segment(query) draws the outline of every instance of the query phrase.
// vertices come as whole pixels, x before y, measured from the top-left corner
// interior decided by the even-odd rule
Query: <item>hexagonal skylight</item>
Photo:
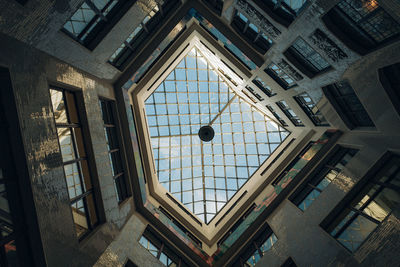
[[[194,47],[150,96],[145,102],[146,112],[155,164],[157,170],[159,182],[178,200],[203,221],[208,224],[238,190],[253,174],[269,156],[284,140],[290,133],[249,103],[228,86],[202,54],[198,48]],[[210,142],[202,141],[198,134],[200,128],[207,125],[211,126],[216,134]]]

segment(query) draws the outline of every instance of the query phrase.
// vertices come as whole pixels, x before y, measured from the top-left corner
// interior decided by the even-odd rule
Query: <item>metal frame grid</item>
[[[307,2],[307,0],[269,0],[275,4],[274,9],[281,8],[287,12],[295,16],[297,16]]]
[[[317,72],[321,72],[329,68],[330,68],[330,64],[316,51],[309,45],[300,37],[295,41],[290,48],[294,50],[295,50],[295,55],[299,56],[303,59],[301,60],[310,64]]]
[[[389,159],[386,163],[366,185],[361,190],[357,195],[340,213],[326,230],[345,247],[352,252],[355,252],[370,235],[385,219],[399,203],[400,195],[400,157],[396,155]]]
[[[383,9],[379,5],[378,1],[374,0],[364,1],[366,0],[343,0],[337,5],[341,11],[345,13],[347,17],[355,23],[361,31],[365,33],[373,39],[376,43],[380,43],[391,37],[393,37],[400,34],[400,24],[394,19]]]
[[[304,126],[303,122],[300,119],[296,114],[289,106],[286,102],[285,100],[282,100],[275,103],[278,105],[278,106],[282,111],[289,119],[295,126]]]
[[[159,181],[164,187],[204,222],[209,223],[215,215],[279,145],[285,138],[290,133],[254,108],[233,92],[205,59],[197,48],[193,48],[152,94],[145,102],[146,111],[154,158]],[[209,143],[202,142],[198,136],[198,131],[202,125],[212,125],[215,132],[215,138]]]
[[[81,6],[64,25],[63,28],[66,31],[75,39],[81,42],[84,42],[89,33],[92,31],[101,20],[107,21],[107,15],[118,2],[120,0],[86,0]]]
[[[316,126],[329,126],[329,124],[316,105],[308,94],[305,92],[293,97],[303,110],[308,116],[314,124]]]
[[[74,215],[73,218],[76,226],[77,236],[81,239],[98,224],[98,214],[91,177],[89,173],[88,161],[83,134],[76,101],[75,94],[62,89],[51,87],[50,94],[59,143],[61,153],[63,161],[64,172],[70,200],[70,205]],[[82,216],[86,219],[82,220],[80,216]]]

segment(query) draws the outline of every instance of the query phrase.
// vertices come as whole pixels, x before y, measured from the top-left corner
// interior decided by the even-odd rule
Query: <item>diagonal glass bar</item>
[[[273,121],[234,92],[224,81],[207,61],[198,48],[194,47],[182,60],[145,102],[146,112],[155,164],[160,184],[204,222],[209,223],[216,214],[246,182],[271,154],[285,139],[289,135],[288,131]],[[209,124],[214,130],[216,136],[209,142],[203,142],[198,135],[199,128]]]

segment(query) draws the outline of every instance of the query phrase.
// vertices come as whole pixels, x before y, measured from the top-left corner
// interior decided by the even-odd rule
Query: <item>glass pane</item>
[[[277,238],[273,232],[268,238],[260,247],[260,248],[263,253],[263,255],[264,255],[266,251],[270,250],[273,245],[277,240]]]
[[[357,216],[353,222],[338,236],[337,240],[348,249],[352,252],[355,252],[361,244],[378,225],[362,216]]]
[[[70,199],[72,199],[82,194],[83,193],[82,189],[82,185],[80,179],[78,163],[72,163],[74,164],[69,164],[64,166],[65,175]]]
[[[76,158],[76,154],[75,147],[73,140],[72,132],[70,128],[58,128],[57,131],[60,145],[63,162],[66,162],[72,160]]]
[[[298,206],[301,210],[305,211],[311,204],[319,195],[320,193],[319,191],[314,189],[315,190],[312,190]]]
[[[393,190],[388,188],[384,188],[368,205],[363,211],[366,214],[374,218],[379,221],[383,221],[386,217],[394,208],[400,204],[400,194],[397,192]]]
[[[76,231],[78,238],[82,236],[88,229],[87,218],[87,214],[85,209],[83,200],[80,200],[71,205],[71,207],[73,218],[75,225]]]
[[[0,169],[0,232],[0,239],[6,237],[13,232],[13,225],[12,218],[10,212],[6,189],[5,182],[2,169]]]
[[[67,123],[68,121],[67,116],[63,94],[61,91],[50,89],[50,93],[54,116],[56,123]]]

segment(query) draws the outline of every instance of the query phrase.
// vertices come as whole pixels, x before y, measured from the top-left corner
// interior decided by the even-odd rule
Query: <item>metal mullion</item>
[[[114,181],[115,180],[125,174],[123,173],[125,172],[121,172],[113,176]]]
[[[190,103],[191,105],[189,92],[188,85],[189,82],[188,75],[187,69],[188,71],[187,64],[187,59],[185,56],[185,70],[186,86],[186,90],[188,102],[188,107],[189,125],[189,131],[191,135],[192,133],[192,125],[191,112]],[[183,189],[182,191],[183,185],[183,179],[182,175],[180,181],[181,185],[181,193],[182,203],[183,201]],[[192,165],[191,163],[191,175],[193,178],[193,163],[191,158]],[[183,175],[183,167],[182,165],[183,157],[181,157],[181,163],[182,173]],[[192,138],[190,138],[190,144],[192,144]],[[190,146],[188,147],[192,148],[192,146]],[[192,153],[192,149],[191,148],[191,153]],[[182,149],[182,144],[181,147]],[[181,141],[182,143],[182,140]]]
[[[236,167],[236,150],[234,144],[234,135],[233,126],[232,113],[231,106],[229,106],[229,112],[231,120],[231,124],[232,140],[232,145],[233,151],[234,163]],[[225,190],[227,202],[225,204],[229,201],[228,192],[228,183],[227,179],[228,179],[227,175],[225,175]],[[235,176],[237,176],[237,172],[235,167]]]
[[[71,199],[70,200],[70,205],[71,205],[82,199],[86,197],[90,194],[93,193],[93,190],[91,189]]]
[[[75,159],[64,162],[61,164],[64,166],[79,162],[88,159],[85,157],[83,158],[75,158]]]
[[[245,137],[245,134],[243,120],[243,115],[241,101],[242,100],[239,96],[239,106],[241,118],[242,130],[244,141],[243,139],[244,143],[243,142],[244,146],[246,162],[248,177],[249,175],[249,171],[248,167],[249,167],[247,156],[248,155],[247,152]],[[237,177],[237,182],[238,182],[238,178],[240,177]],[[237,185],[239,185],[240,184],[238,183]],[[239,186],[238,186],[238,188],[239,190]]]
[[[258,164],[256,165],[260,166],[261,165],[259,157],[260,154],[258,149],[258,145],[257,136],[256,127],[255,123],[256,123],[254,116],[254,110],[252,106],[250,106],[251,114],[253,122],[251,123],[253,123],[254,133],[255,141],[254,139],[256,150],[256,152]],[[268,132],[267,135],[268,137]],[[266,124],[265,122],[264,124]],[[265,120],[265,117],[264,118]],[[249,176],[250,178],[250,175]]]
[[[104,127],[109,128],[116,128],[116,125],[114,124],[108,124],[104,123]]]
[[[307,183],[307,185],[311,187],[311,188],[316,190],[320,192],[320,193],[323,191],[314,185],[310,183]]]
[[[106,22],[108,21],[106,17],[104,16],[103,12],[96,7],[93,2],[89,0],[85,0],[85,2],[96,14],[97,15],[104,21]]]
[[[381,222],[378,220],[359,210],[352,207],[350,207],[350,211],[351,210],[358,214],[379,225]]]
[[[218,117],[219,116],[223,113],[228,106],[230,106],[230,105],[234,100],[237,96],[235,93],[234,95],[228,102],[219,112],[215,117],[209,124],[210,127],[215,121]],[[220,104],[220,103],[219,101],[218,104],[218,108]],[[220,84],[218,81],[218,88]],[[228,88],[228,93],[229,91],[229,86]],[[229,93],[228,94],[229,96]],[[220,99],[219,100],[220,102]]]
[[[55,124],[57,128],[77,128],[81,127],[81,125],[76,123],[57,123]]]

